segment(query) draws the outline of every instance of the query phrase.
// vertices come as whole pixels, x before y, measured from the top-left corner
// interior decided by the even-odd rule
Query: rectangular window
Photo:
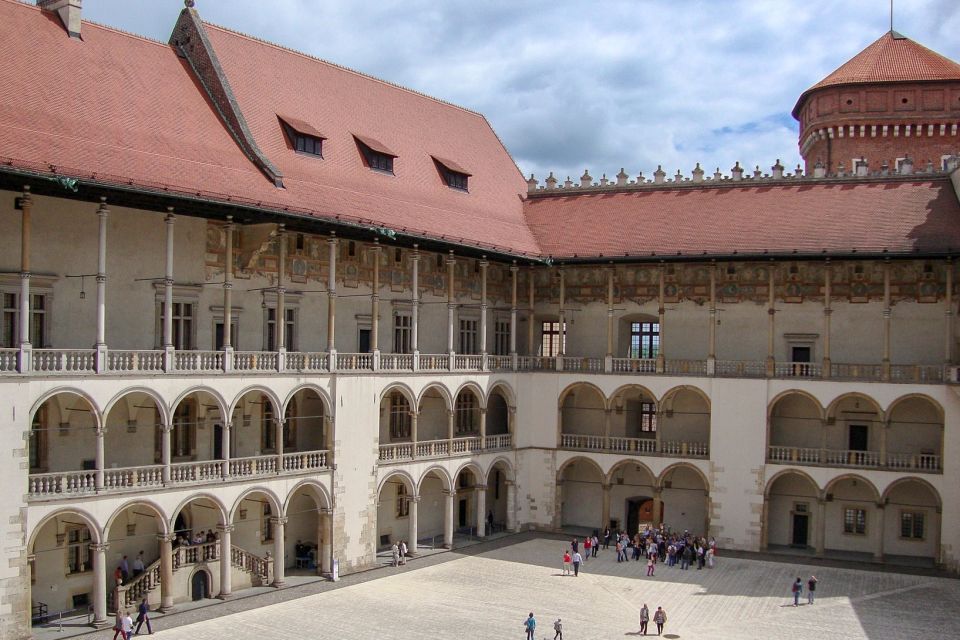
[[[630,358],[647,359],[653,359],[658,356],[660,343],[659,323],[653,322],[632,322],[631,327]]]
[[[494,341],[494,355],[509,355],[510,351],[510,322],[505,320],[496,320],[494,326],[495,330]]]
[[[901,530],[900,537],[905,539],[920,540],[924,540],[924,522],[925,514],[922,512],[901,512]]]
[[[288,307],[284,309],[284,314],[286,318],[284,340],[285,348],[289,351],[295,351],[296,325],[296,309]],[[268,308],[266,322],[266,351],[275,351],[277,347],[276,322],[276,308]]]
[[[475,396],[468,392],[464,392],[459,395],[456,400],[455,405],[456,430],[458,434],[472,433],[477,431],[476,418],[477,403]]]
[[[411,436],[411,420],[409,404],[404,396],[398,392],[394,392],[391,396],[390,401],[390,414],[389,418],[390,428],[390,436],[392,440],[398,440],[409,439]]]
[[[396,499],[396,518],[409,517],[409,501],[405,486],[401,484],[397,486]]]
[[[224,324],[222,320],[218,320],[215,324],[214,331],[214,340],[215,350],[222,350],[224,347]],[[238,335],[237,322],[233,321],[231,324],[231,345],[233,349],[237,350],[238,340]]]
[[[66,529],[67,561],[67,574],[78,573],[92,570],[93,560],[93,553],[90,547],[91,539],[90,533],[86,526],[71,526]]]
[[[562,333],[559,321],[544,321],[541,325],[541,355],[547,357],[552,357],[558,355],[565,350],[565,325]]]
[[[269,401],[266,397],[261,396],[262,417],[261,418],[261,451],[266,452],[276,451],[276,428],[273,408]]]
[[[20,295],[15,293],[2,293],[3,299],[2,340],[0,346],[8,348],[18,347],[20,343],[19,320],[19,307]],[[46,321],[47,303],[46,296],[42,294],[31,294],[30,323],[30,342],[34,347],[42,348],[48,345],[46,334]]]
[[[262,506],[261,531],[261,542],[272,542],[274,538],[273,531],[272,513],[269,503],[264,503]]]
[[[398,313],[394,315],[394,353],[412,353],[412,316],[405,314]]]
[[[322,139],[292,131],[292,142],[295,150],[298,152],[322,157]]]
[[[866,510],[858,508],[844,508],[844,533],[854,535],[866,535]]]
[[[468,190],[468,176],[465,174],[447,169],[444,169],[443,173],[446,184],[450,187],[456,189],[466,191]]]
[[[394,169],[394,157],[388,154],[373,149],[368,145],[358,141],[362,153],[365,161],[369,168],[379,171],[393,173]]]
[[[460,319],[459,324],[459,353],[466,354],[474,354],[478,353],[478,320],[470,319]]]
[[[642,402],[640,405],[640,431],[654,433],[657,429],[657,419],[656,404],[649,402]]]
[[[195,349],[194,332],[195,304],[191,302],[173,302],[172,307],[172,336],[171,340],[174,348],[178,350],[188,350]],[[165,305],[160,301],[159,306],[159,345],[163,344],[165,320]]]
[[[182,401],[173,416],[171,438],[171,458],[182,458],[191,456],[193,452],[194,433],[196,427],[192,401]]]

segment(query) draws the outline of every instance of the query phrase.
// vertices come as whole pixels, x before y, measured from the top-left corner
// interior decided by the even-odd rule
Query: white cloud
[[[526,173],[577,177],[588,167],[594,177],[616,174],[620,168],[650,175],[659,163],[671,175],[679,168],[687,175],[698,161],[710,173],[717,165],[726,173],[735,161],[767,171],[778,157],[790,169],[797,163],[796,126],[789,114],[800,94],[889,29],[886,0],[851,0],[813,3],[790,0],[758,2],[754,0],[681,2],[660,0],[606,2],[419,0],[359,4],[345,0],[197,0],[197,8],[204,19],[401,84],[484,113]],[[897,7],[895,29],[941,54],[960,61],[960,5],[954,0],[914,0]],[[86,0],[85,17],[166,41],[180,8],[176,2],[148,0]]]

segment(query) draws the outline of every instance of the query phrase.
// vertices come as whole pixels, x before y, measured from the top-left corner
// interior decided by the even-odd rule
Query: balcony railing
[[[388,463],[408,461],[416,459],[431,459],[510,449],[512,445],[512,436],[508,434],[500,434],[486,437],[485,442],[477,436],[432,440],[413,443],[398,443],[380,444],[379,449],[379,459],[381,463]]]
[[[696,458],[709,458],[709,444],[702,442],[672,441],[662,441],[658,443],[654,438],[607,437],[596,435],[561,434],[561,448],[568,449],[638,455]]]
[[[0,348],[0,375],[15,374],[25,369],[24,362],[29,364],[29,371],[44,375],[83,375],[99,373],[139,375],[167,373],[231,373],[250,374],[284,372],[306,372],[351,371],[438,372],[461,371],[560,371],[589,374],[693,376],[708,376],[734,378],[826,379],[877,382],[932,384],[960,382],[960,367],[951,365],[831,363],[828,372],[820,362],[776,362],[771,366],[766,360],[726,360],[611,358],[568,356],[517,356],[461,354],[405,354],[337,353],[335,358],[324,352],[226,351],[172,351],[168,353],[162,350],[121,350],[39,349],[25,350]]]
[[[169,481],[163,481],[167,469],[161,465],[103,469],[103,487],[97,487],[97,471],[91,470],[30,474],[28,481],[28,494],[31,499],[69,497],[75,495],[97,494],[156,489],[160,487],[219,483],[229,480],[238,480],[283,475],[294,475],[326,469],[330,458],[327,450],[285,453],[282,457],[282,464],[278,455],[264,455],[231,459],[227,465],[230,476],[224,477],[224,461],[218,460],[174,463],[169,466]]]
[[[770,445],[768,449],[768,463],[800,465],[874,469],[942,473],[942,456],[934,454],[909,454],[888,452],[884,455],[877,451],[839,450]]]

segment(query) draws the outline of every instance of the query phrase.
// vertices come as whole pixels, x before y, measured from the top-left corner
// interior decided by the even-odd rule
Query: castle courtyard
[[[501,542],[412,561],[400,571],[386,568],[364,574],[374,579],[308,596],[258,607],[220,617],[218,605],[180,614],[200,621],[168,629],[162,619],[155,620],[157,640],[261,639],[266,637],[419,639],[424,638],[523,638],[522,620],[533,610],[538,622],[536,638],[553,638],[553,620],[561,618],[566,639],[606,639],[637,636],[638,609],[646,602],[653,612],[660,605],[669,613],[664,637],[708,639],[781,638],[960,638],[956,622],[960,607],[960,580],[808,564],[801,557],[794,563],[724,557],[721,549],[716,568],[699,571],[659,565],[654,578],[646,578],[643,562],[617,563],[612,548],[587,562],[579,577],[563,577],[559,561],[565,542],[556,539],[515,537]],[[815,604],[793,607],[789,584],[799,575],[805,582],[812,572],[820,580]],[[241,600],[224,605],[231,608],[245,606]],[[98,637],[109,637],[113,632],[101,631]]]

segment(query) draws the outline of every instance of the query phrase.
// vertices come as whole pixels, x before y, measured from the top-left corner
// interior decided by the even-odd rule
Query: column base
[[[284,581],[274,581],[271,585],[272,587],[277,588],[281,588],[285,587],[287,583]]]
[[[175,606],[171,604],[172,605],[165,606],[161,605],[161,606],[157,608],[157,611],[165,614],[171,612],[175,610]]]
[[[224,594],[221,593],[216,596],[216,599],[224,601],[232,599],[234,596],[232,593]]]
[[[98,629],[109,627],[113,624],[111,620],[105,619],[101,620],[95,620],[89,624],[92,627]]]
[[[223,368],[224,372],[229,372],[233,371],[234,367],[234,349],[230,346],[224,347],[224,351]]]

